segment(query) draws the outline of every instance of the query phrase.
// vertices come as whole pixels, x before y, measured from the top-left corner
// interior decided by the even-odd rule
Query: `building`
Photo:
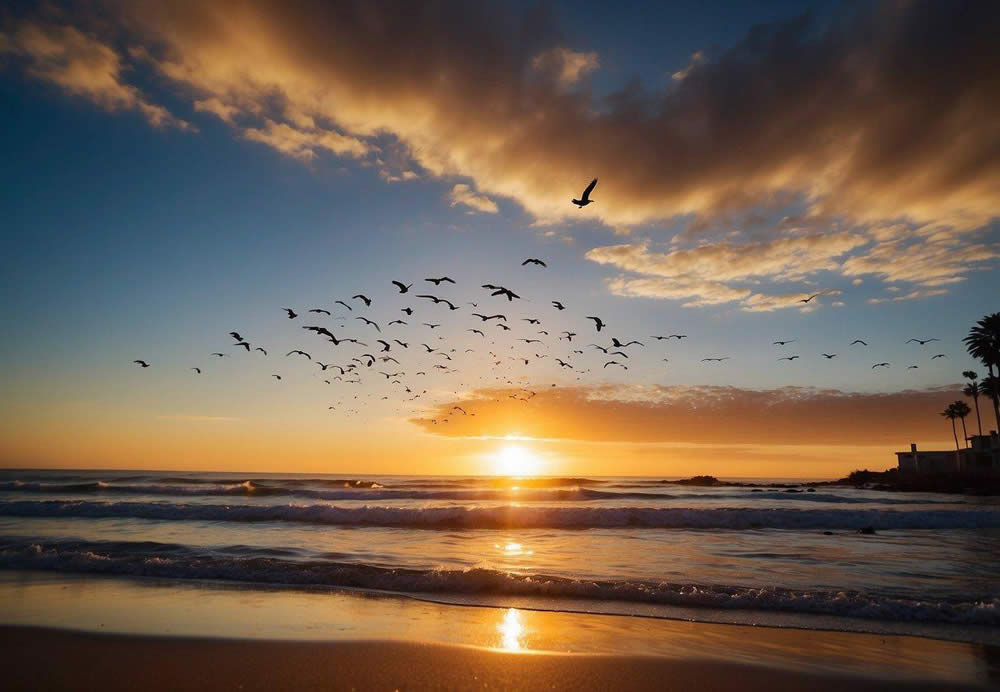
[[[916,444],[912,443],[908,452],[896,452],[899,471],[903,473],[928,474],[945,473],[956,473],[1000,477],[1000,437],[995,430],[988,435],[973,435],[968,438],[969,446],[960,450],[938,451],[918,450]]]

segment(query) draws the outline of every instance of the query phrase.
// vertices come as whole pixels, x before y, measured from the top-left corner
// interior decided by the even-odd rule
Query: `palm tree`
[[[973,399],[977,418],[978,434],[982,437],[982,430],[979,406],[978,405],[978,400],[980,393],[980,389],[978,379],[978,375],[975,371],[967,370],[961,374],[971,382],[962,390],[963,394]]]
[[[969,334],[964,338],[964,342],[970,355],[980,360],[987,368],[991,385],[988,393],[992,400],[997,425],[1000,429],[1000,393],[996,377],[1000,368],[1000,313],[993,313],[982,318],[971,328]]]
[[[954,410],[955,414],[961,421],[963,429],[963,435],[966,442],[966,447],[968,447],[968,437],[965,423],[965,419],[971,412],[970,407],[962,400],[957,400],[949,406]]]
[[[957,412],[954,407],[954,404],[949,404],[940,414],[940,415],[950,420],[952,426],[956,447],[956,458],[959,451],[959,446],[955,421],[958,416]]]

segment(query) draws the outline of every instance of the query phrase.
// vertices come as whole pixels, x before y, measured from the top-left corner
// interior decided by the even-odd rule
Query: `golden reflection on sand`
[[[501,622],[497,625],[497,629],[500,634],[500,648],[509,651],[521,651],[521,638],[524,633],[524,628],[520,619],[520,612],[515,608],[510,608],[505,611]]]

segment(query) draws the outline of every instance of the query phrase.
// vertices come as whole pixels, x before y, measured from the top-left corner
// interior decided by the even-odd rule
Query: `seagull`
[[[391,350],[391,347],[389,343],[383,340],[379,339],[377,343],[381,344],[383,347],[381,352],[387,352]]]
[[[249,342],[241,341],[237,343],[236,342],[235,346],[241,346],[245,348],[247,352],[250,352],[250,346]]]
[[[390,321],[387,326],[391,326],[395,324],[405,325],[409,324],[408,323],[402,320],[396,320]]]
[[[379,334],[381,331],[378,324],[374,321],[360,316],[354,319],[363,321],[367,324],[375,327]]]
[[[496,291],[490,294],[494,296],[501,295],[505,295],[510,303],[514,299],[520,299],[520,296],[512,292],[511,290],[504,287],[498,287]]]
[[[286,353],[286,357],[287,357],[293,354],[299,354],[304,356],[308,358],[306,359],[312,360],[311,356],[307,353],[303,351],[299,350],[293,350]]]
[[[601,318],[594,316],[588,316],[586,318],[595,321],[596,331],[600,332],[605,325]]]
[[[585,206],[593,202],[589,196],[596,185],[598,180],[594,178],[584,191],[580,199],[575,199],[571,200],[573,204],[577,205],[581,210]]]
[[[423,325],[428,327],[432,329],[442,326],[440,324],[424,323],[422,323]]]
[[[132,362],[141,366],[139,367],[145,368],[149,367],[149,363],[143,360],[142,360],[137,359]]]
[[[615,336],[612,339],[613,346],[617,348],[626,348],[631,345],[636,344],[644,347],[643,343],[636,340],[633,340],[623,344]]]
[[[237,332],[233,331],[228,334],[237,341],[244,341],[245,339]]]
[[[932,357],[932,361],[933,359],[942,358],[947,358],[946,354],[937,354],[933,356]]]
[[[540,320],[533,318],[522,318],[522,321],[527,321],[529,324],[536,325],[540,324]]]
[[[821,355],[827,359],[831,359],[837,356],[837,354],[832,354],[822,353]]]
[[[292,309],[288,308],[284,308],[282,309],[286,311],[288,319],[295,319],[298,315]]]
[[[325,314],[328,316],[332,315],[331,314],[330,312],[324,309],[311,309],[307,312],[314,313]]]
[[[799,358],[801,356],[795,355],[787,357],[783,357],[776,359],[779,361],[785,360],[792,361]]]
[[[850,343],[851,347],[852,346],[856,344],[860,344],[864,346],[865,346],[869,345],[865,341],[858,339],[857,339]]]
[[[701,362],[721,362],[729,359],[729,357],[720,357],[718,358],[705,358],[701,359]]]
[[[268,353],[264,348],[260,347],[257,347],[253,350],[258,351],[262,352],[266,357],[268,354]]]
[[[790,339],[792,340],[778,341],[773,342],[773,345],[776,345],[783,346],[789,343],[793,343],[797,341],[797,339]]]
[[[478,334],[482,337],[485,337],[485,335],[481,330],[475,329],[466,329],[466,331]]]
[[[224,357],[227,355],[226,354],[218,352],[213,352],[215,353],[211,353],[210,355],[218,357]]]
[[[543,261],[539,259],[535,258],[528,258],[521,263],[521,266],[525,266],[531,264],[537,265],[543,267],[547,267],[547,264]]]
[[[272,374],[272,378],[273,377],[280,381],[282,378],[281,376],[276,374]]]
[[[928,343],[936,341],[940,341],[940,339],[935,338],[925,339],[921,339],[911,338],[905,343],[917,342],[922,346]]]
[[[551,301],[551,303],[556,309],[561,311],[565,309],[565,307],[561,302],[557,301]]]
[[[556,362],[562,367],[573,369],[572,365],[562,360],[557,358]]]
[[[444,282],[455,284],[456,282],[448,276],[445,276],[440,278],[427,278],[424,280],[433,283],[437,286]]]
[[[616,365],[623,368],[623,369],[627,370],[628,368],[627,366],[616,361],[609,361],[605,363],[603,367],[606,368],[610,365]]]
[[[873,364],[872,369],[875,369],[881,367],[890,367],[890,363],[888,362],[883,362],[881,363]]]
[[[412,308],[407,307],[400,310],[409,316],[412,316],[413,312]]]
[[[667,336],[667,339],[674,338],[678,339],[679,340],[686,338],[688,338],[688,335],[680,334],[671,334]]]
[[[801,299],[797,302],[806,303],[808,303],[815,298],[819,296],[824,294],[824,292],[820,292],[820,293],[813,294],[808,296],[807,298]]]
[[[916,365],[910,365],[912,366],[908,366],[907,369],[918,369],[918,366]]]
[[[345,302],[341,300],[338,300],[334,302],[343,306],[349,310],[349,311],[353,311],[353,309],[350,305]]]
[[[399,281],[393,280],[391,283],[399,288],[399,293],[402,294],[407,293],[409,289],[413,284],[406,285]]]
[[[196,367],[189,368],[193,370],[198,374],[201,374],[202,372],[200,368]]]
[[[353,296],[352,295],[352,299],[361,299],[365,303],[366,307],[370,307],[373,300],[362,294],[358,294]]]

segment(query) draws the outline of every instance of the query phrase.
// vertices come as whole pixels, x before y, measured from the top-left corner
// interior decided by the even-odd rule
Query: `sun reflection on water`
[[[501,637],[500,647],[508,651],[517,651],[521,650],[521,645],[520,638],[523,636],[524,628],[520,620],[520,612],[515,608],[509,608],[505,613],[504,617],[497,627]]]

